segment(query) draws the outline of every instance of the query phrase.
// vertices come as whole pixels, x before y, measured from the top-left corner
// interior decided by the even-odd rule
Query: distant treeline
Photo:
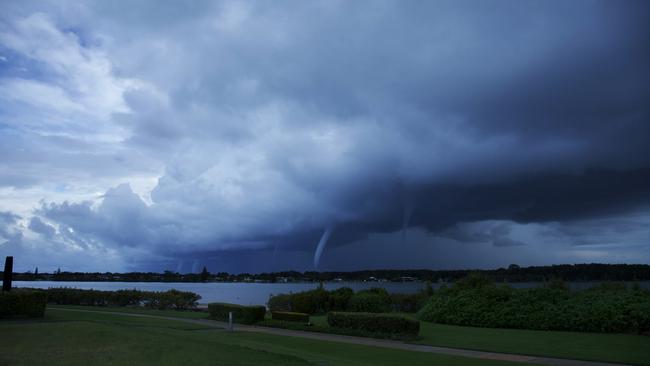
[[[452,282],[473,273],[479,273],[497,282],[541,282],[556,279],[567,281],[643,281],[650,280],[650,265],[640,264],[583,264],[521,267],[514,264],[504,268],[489,270],[370,270],[347,272],[316,272],[312,271],[302,272],[293,271],[253,274],[244,273],[238,274],[230,274],[226,272],[211,273],[204,268],[204,272],[184,274],[168,271],[162,273],[148,272],[113,273],[90,273],[57,271],[53,273],[38,273],[38,271],[21,273],[14,273],[14,280],[25,281],[43,280],[48,281],[91,281],[136,282],[298,282],[357,281],[381,281],[404,282],[413,281]]]

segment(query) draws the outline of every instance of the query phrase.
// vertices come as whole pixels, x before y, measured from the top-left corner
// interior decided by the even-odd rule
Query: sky
[[[650,3],[646,1],[336,1],[52,1],[0,0],[0,256],[13,255],[15,271],[152,271],[198,272],[205,266],[212,272],[251,273],[288,270],[355,270],[375,268],[489,268],[566,263],[650,263]]]

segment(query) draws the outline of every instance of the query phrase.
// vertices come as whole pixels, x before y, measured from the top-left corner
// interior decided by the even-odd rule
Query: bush
[[[49,302],[64,305],[107,306],[139,306],[143,305],[147,307],[161,309],[173,309],[182,310],[196,307],[198,301],[201,297],[196,293],[180,291],[173,289],[163,292],[157,292],[133,290],[102,291],[96,290],[86,290],[70,288],[51,288],[47,290]]]
[[[316,289],[297,293],[271,295],[267,303],[270,311],[279,311],[300,312],[310,314],[321,314],[333,311],[380,312],[396,311],[401,312],[415,312],[421,308],[433,291],[430,284],[421,291],[415,294],[389,294],[384,288],[373,288],[355,293],[351,288],[343,287],[329,292],[321,287]]]
[[[399,334],[418,335],[420,327],[419,322],[402,316],[389,314],[363,313],[335,312],[330,312],[327,317],[327,321],[330,326],[337,328],[352,329],[385,334]]]
[[[391,302],[390,297],[384,289],[371,289],[369,290],[359,291],[351,297],[348,303],[347,311],[355,312],[382,313],[389,312],[391,309]]]
[[[424,292],[413,294],[408,294],[398,293],[390,294],[390,302],[392,310],[398,312],[415,313],[421,308],[428,297],[426,297]]]
[[[0,319],[4,318],[25,317],[43,317],[47,303],[47,293],[43,291],[14,289],[14,290],[0,293]]]
[[[271,295],[267,303],[269,310],[274,311],[292,311],[292,306],[293,294],[279,294],[277,295]]]
[[[343,311],[347,310],[347,306],[350,299],[354,294],[354,292],[351,288],[347,287],[343,287],[329,292],[328,306],[327,311]]]
[[[273,311],[271,314],[273,320],[290,321],[292,322],[309,323],[310,319],[309,314],[304,313],[288,312]]]
[[[312,290],[294,294],[291,305],[291,311],[312,314],[321,314],[326,312],[326,307],[328,302],[329,294],[326,290],[320,287],[319,288]]]
[[[527,289],[513,289],[507,286],[498,287],[491,283],[485,283],[474,278],[469,281],[460,281],[450,289],[441,289],[432,296],[417,315],[421,320],[447,324],[484,327],[593,332],[625,332],[634,330],[642,333],[650,326],[648,313],[650,301],[650,292],[642,290],[630,290],[618,284],[608,284],[581,291],[571,292],[563,286],[549,286]]]
[[[321,287],[311,290],[297,293],[272,295],[267,302],[268,306],[271,311],[284,311],[297,312],[309,314],[323,314],[331,310],[345,310],[349,300],[354,293],[352,289],[348,288],[342,288],[332,291],[328,291]]]
[[[201,297],[197,294],[190,292],[184,292],[173,289],[163,292],[151,292],[145,293],[145,296],[143,300],[145,306],[148,307],[160,309],[172,309],[183,310],[196,307],[198,301]]]
[[[640,303],[630,306],[630,315],[636,329],[639,334],[645,333],[650,331],[650,302],[643,302],[645,303]]]
[[[253,324],[263,320],[266,313],[266,308],[263,306],[244,306],[235,304],[221,303],[210,303],[208,306],[208,310],[212,319],[220,321],[229,321],[229,312],[233,312],[233,321],[237,323],[248,324]]]

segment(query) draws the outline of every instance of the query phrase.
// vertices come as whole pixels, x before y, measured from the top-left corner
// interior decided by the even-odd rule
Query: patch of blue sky
[[[23,55],[5,47],[0,44],[0,79],[8,79],[12,78],[33,80],[47,82],[56,82],[56,76],[48,66],[48,65],[42,62]]]

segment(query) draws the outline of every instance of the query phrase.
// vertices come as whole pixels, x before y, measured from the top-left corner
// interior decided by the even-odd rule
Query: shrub
[[[630,315],[636,329],[639,334],[644,333],[650,331],[650,302],[647,302],[635,304],[630,307]]]
[[[268,307],[271,311],[292,311],[292,304],[293,294],[279,294],[277,295],[271,295],[267,303]]]
[[[384,291],[383,293],[378,291],[370,290],[360,291],[351,297],[348,303],[347,310],[353,312],[382,313],[388,312],[391,310],[390,305],[390,296]]]
[[[321,314],[325,313],[332,308],[337,309],[341,309],[347,303],[347,299],[351,296],[352,289],[340,289],[330,292],[321,287],[316,289],[297,293],[273,295],[269,298],[268,305],[270,310],[275,311],[287,311],[311,314]]]
[[[421,320],[447,324],[486,327],[579,331],[586,332],[625,332],[633,330],[642,332],[649,328],[650,292],[642,290],[629,290],[618,284],[608,284],[581,291],[571,292],[563,286],[550,286],[528,289],[513,289],[507,286],[500,287],[472,280],[452,288],[437,291],[427,302],[417,315]]]
[[[326,312],[327,301],[330,293],[321,287],[311,290],[294,294],[292,301],[291,311],[312,314],[321,314]]]
[[[235,304],[221,303],[210,303],[208,306],[208,310],[212,319],[220,321],[229,321],[229,312],[233,312],[233,321],[237,323],[248,324],[253,324],[263,320],[267,309],[263,306],[244,306]]]
[[[328,324],[333,327],[339,328],[352,329],[385,334],[401,334],[418,335],[420,327],[419,322],[402,316],[390,314],[362,313],[336,312],[329,312],[327,318]]]
[[[157,292],[133,290],[102,291],[96,290],[86,290],[70,288],[51,288],[47,290],[49,302],[64,305],[107,306],[138,306],[143,305],[147,307],[161,309],[174,309],[181,310],[196,307],[198,301],[201,297],[196,293],[180,291],[173,289],[163,292]]]
[[[145,293],[144,300],[143,299],[145,306],[160,309],[174,309],[183,310],[196,307],[198,301],[201,297],[197,294],[190,292],[184,292],[173,289],[164,292],[153,292]]]
[[[390,294],[390,302],[392,310],[398,312],[414,313],[418,311],[423,305],[427,298],[423,292],[414,294],[410,294],[396,293]]]
[[[4,318],[23,317],[43,317],[46,308],[47,300],[47,293],[43,291],[14,289],[14,290],[0,293],[0,319]]]
[[[350,299],[354,294],[354,292],[351,288],[347,287],[343,287],[329,292],[328,306],[327,311],[343,311],[347,310],[347,306]]]
[[[272,311],[271,314],[273,320],[290,321],[292,322],[309,323],[310,319],[309,314],[303,313],[290,312]]]

